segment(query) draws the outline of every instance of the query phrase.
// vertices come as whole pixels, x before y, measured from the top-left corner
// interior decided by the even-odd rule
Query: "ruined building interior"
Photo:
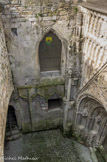
[[[25,152],[19,156],[28,156],[26,152],[27,147],[30,147],[28,152],[34,148],[33,150],[37,154],[29,153],[29,158],[37,158],[32,161],[43,162],[106,162],[107,160],[107,0],[0,0],[0,162],[7,161],[16,161],[21,162],[24,160],[18,159],[12,159],[13,154],[16,157],[14,145],[16,145],[16,150],[20,150],[23,146]],[[87,150],[85,155],[82,157],[80,156],[85,153],[79,153],[83,150]],[[5,156],[10,155],[10,159],[6,160]],[[51,150],[51,154],[46,153]],[[18,144],[18,141],[24,145]],[[35,149],[39,147],[39,151]],[[31,160],[26,159],[26,162]]]

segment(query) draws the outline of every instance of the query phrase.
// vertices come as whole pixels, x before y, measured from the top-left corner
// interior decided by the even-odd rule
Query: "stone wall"
[[[3,161],[2,156],[4,153],[4,145],[5,131],[6,119],[8,107],[9,102],[10,98],[13,88],[11,76],[10,66],[9,63],[7,51],[5,40],[4,32],[2,23],[1,19],[1,15],[0,17],[0,160],[1,162]]]
[[[99,13],[90,9],[87,9],[89,5],[86,5],[85,8],[81,6],[80,5],[80,9],[83,13],[83,24],[82,28],[84,41],[83,42],[82,48],[83,54],[81,67],[82,71],[82,77],[80,89],[78,92],[78,97],[77,95],[76,102],[75,119],[74,134],[79,138],[77,139],[82,139],[85,143],[85,144],[98,147],[103,144],[104,140],[106,141],[107,129],[107,29],[107,16],[102,13]]]
[[[24,131],[38,130],[46,128],[50,128],[49,122],[51,123],[53,120],[54,127],[62,125],[63,114],[64,106],[67,105],[68,100],[75,100],[77,89],[79,84],[80,70],[80,60],[81,54],[80,49],[81,43],[81,30],[82,16],[79,12],[76,5],[73,5],[73,1],[55,0],[57,1],[36,0],[27,0],[25,1],[11,1],[6,3],[3,8],[2,17],[6,39],[6,40],[13,77],[13,81],[15,86],[15,91],[11,99],[10,103],[15,109],[18,122],[20,128],[23,128]],[[45,34],[50,31],[52,31],[60,39],[62,44],[61,61],[61,70],[57,72],[50,72],[41,73],[40,69],[39,58],[39,45]],[[66,105],[62,105],[62,109],[59,110],[55,109],[51,112],[48,112],[48,99],[62,99]],[[44,84],[44,80],[48,80],[49,81]],[[70,77],[71,78],[72,89],[70,83]],[[72,110],[70,110],[69,114],[72,114]],[[41,85],[41,89],[37,88]],[[44,128],[42,128],[42,124],[44,124]],[[69,88],[67,87],[69,82]],[[53,112],[54,113],[53,118],[52,116]],[[48,97],[46,96],[49,92]]]
[[[105,138],[106,138],[107,131],[107,85],[107,64],[105,64],[102,68],[83,88],[79,93],[77,100],[77,107],[75,123],[76,124],[75,126],[76,134],[78,134],[84,141],[90,145],[96,146],[102,144]],[[92,121],[93,119],[93,123],[91,124],[90,124]]]
[[[83,35],[84,39],[83,48],[82,47],[83,51],[82,62],[83,62],[82,67],[82,75],[81,88],[85,85],[100,68],[106,63],[107,59],[107,54],[106,56],[107,50],[107,16],[102,13],[98,13],[95,11],[90,10],[83,7],[81,7],[81,11],[83,12]]]
[[[106,98],[106,86],[107,82],[106,65],[107,58],[106,54],[107,50],[107,34],[106,30],[107,24],[107,17],[103,14],[85,8],[81,6],[77,7],[76,4],[77,0],[73,5],[73,1],[65,0],[58,0],[54,1],[48,0],[12,0],[10,1],[6,0],[2,7],[2,20],[3,22],[7,48],[13,76],[13,81],[15,88],[15,90],[10,100],[10,105],[14,107],[18,123],[19,128],[24,130],[22,132],[28,132],[52,128],[56,128],[63,125],[64,129],[68,129],[67,126],[71,128],[71,124],[73,122],[75,134],[83,138],[90,145],[98,145],[102,143],[106,134],[105,130],[106,126],[106,109],[107,105]],[[61,56],[61,71],[41,72],[40,70],[39,55],[39,44],[50,30],[61,40],[62,47]],[[56,108],[49,110],[48,100],[61,99],[62,103],[61,107]],[[93,113],[93,128],[91,122],[91,116]],[[104,115],[104,121],[100,120]],[[102,131],[101,127],[105,128]],[[100,122],[100,128],[98,125]],[[89,140],[86,140],[87,136]]]
[[[74,19],[77,12],[77,8],[76,7],[72,5],[72,1],[62,1],[58,0],[54,2],[50,1],[35,1],[31,0],[29,1],[22,1],[22,3],[19,3],[19,1],[11,1],[11,4],[4,5],[4,12],[2,16],[4,27],[9,55],[14,82],[17,87],[26,85],[30,85],[35,84],[40,76],[40,70],[38,53],[38,49],[40,41],[44,38],[42,37],[51,30],[58,36],[62,43],[62,52],[61,69],[61,73],[63,77],[65,74],[66,63],[66,59],[68,54],[68,47],[70,44],[72,37],[73,30],[75,27],[75,23]]]

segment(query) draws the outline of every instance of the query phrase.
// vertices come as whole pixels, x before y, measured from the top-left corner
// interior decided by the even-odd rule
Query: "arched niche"
[[[99,102],[92,98],[88,97],[84,98],[83,98],[79,104],[77,109],[76,122],[76,130],[79,135],[85,140],[86,140],[89,145],[97,146],[102,144],[106,136],[107,132],[107,112],[106,112],[104,107]]]
[[[10,132],[15,129],[18,129],[17,118],[16,117],[15,110],[13,106],[9,105],[8,107],[7,120],[6,125],[6,129],[7,133],[9,130]]]
[[[40,70],[41,72],[52,71],[58,71],[56,70],[60,71],[61,69],[61,59],[62,45],[61,41],[58,37],[53,31],[50,31],[46,34],[45,34],[42,40],[39,45],[39,56]]]

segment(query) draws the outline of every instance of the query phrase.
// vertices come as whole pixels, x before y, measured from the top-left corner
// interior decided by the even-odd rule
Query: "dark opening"
[[[17,28],[11,28],[11,31],[13,35],[18,36],[17,32]]]
[[[49,100],[48,101],[48,109],[50,109],[61,108],[62,106],[62,99],[51,99]]]
[[[45,35],[39,46],[39,56],[40,68],[41,72],[44,71],[51,71],[60,70],[61,62],[61,53],[62,45],[60,39],[51,31]]]
[[[12,131],[14,129],[18,128],[17,119],[16,120],[15,109],[11,106],[9,106],[8,111],[7,118],[6,129],[6,133],[8,131]]]

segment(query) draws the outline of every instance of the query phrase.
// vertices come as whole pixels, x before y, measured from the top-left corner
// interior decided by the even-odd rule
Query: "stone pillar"
[[[73,49],[70,45],[69,47],[69,54],[67,60],[67,66],[66,70],[67,76],[67,85],[66,89],[67,87],[67,92],[65,102],[64,112],[63,125],[63,129],[65,134],[66,134],[67,124],[68,114],[68,110],[70,106],[70,102],[71,92],[71,87],[72,79],[71,78],[73,66],[72,57],[73,59],[72,53],[73,55]]]

